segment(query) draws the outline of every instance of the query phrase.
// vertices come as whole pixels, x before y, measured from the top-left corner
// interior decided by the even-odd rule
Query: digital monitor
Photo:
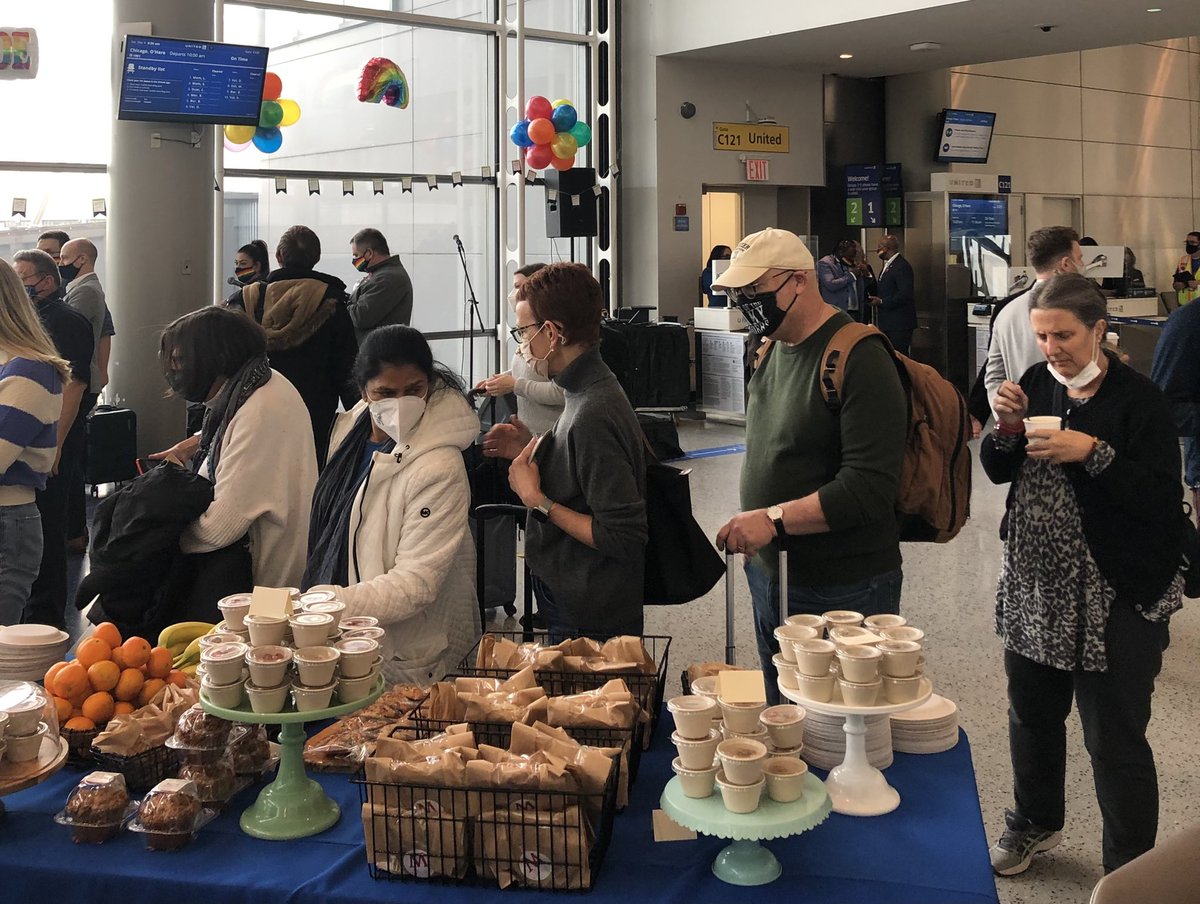
[[[935,160],[940,162],[987,163],[996,115],[992,112],[973,111],[947,108],[939,116],[939,135]]]
[[[972,237],[1004,235],[1008,234],[1008,200],[1003,197],[985,196],[951,195],[949,201],[949,228],[951,240]]]
[[[269,48],[202,41],[135,35],[127,35],[125,45],[118,113],[119,120],[258,125]]]

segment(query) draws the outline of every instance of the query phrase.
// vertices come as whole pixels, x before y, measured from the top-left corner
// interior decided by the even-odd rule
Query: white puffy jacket
[[[480,636],[480,621],[475,589],[475,551],[469,528],[470,490],[461,451],[473,442],[481,428],[478,419],[464,399],[452,390],[436,390],[412,435],[390,453],[374,453],[372,466],[354,501],[349,528],[349,586],[338,590],[348,615],[374,615],[388,632],[382,640],[385,675],[388,681],[426,685],[454,669]],[[349,412],[338,415],[331,434],[330,457],[336,451],[367,404],[362,401]]]

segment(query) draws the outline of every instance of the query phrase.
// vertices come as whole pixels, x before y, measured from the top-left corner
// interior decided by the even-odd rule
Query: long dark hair
[[[163,375],[176,369],[182,372],[184,395],[201,397],[217,379],[233,377],[250,359],[267,354],[266,335],[262,327],[244,313],[217,306],[208,306],[178,318],[165,328],[160,337],[159,362]]]
[[[712,246],[705,266],[700,275],[699,280],[700,294],[705,294],[705,284],[704,286],[705,275],[710,272],[713,261],[719,259],[727,259],[732,253],[730,246],[720,244]]]
[[[270,262],[268,249],[266,243],[260,239],[255,239],[239,248],[238,253],[244,254],[252,260],[261,273],[265,274],[270,271]]]
[[[465,391],[461,379],[445,366],[435,361],[428,342],[419,330],[405,325],[388,325],[371,331],[362,342],[353,369],[353,377],[360,391],[364,391],[368,382],[379,375],[384,367],[412,365],[422,371],[430,382],[431,394],[445,387],[461,394]]]

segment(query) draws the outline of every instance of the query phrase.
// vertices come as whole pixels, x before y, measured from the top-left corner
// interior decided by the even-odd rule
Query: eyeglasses
[[[745,300],[754,300],[759,292],[776,291],[783,286],[792,275],[792,273],[788,273],[783,281],[773,290],[768,290],[764,287],[760,287],[753,284],[736,289],[727,290],[734,296]]]
[[[525,342],[525,334],[529,329],[542,326],[546,321],[539,321],[527,325],[514,327],[509,330],[510,335],[515,343],[519,344]]]

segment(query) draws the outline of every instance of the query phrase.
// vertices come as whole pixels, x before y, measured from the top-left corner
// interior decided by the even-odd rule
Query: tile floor
[[[971,739],[984,822],[989,838],[999,834],[1005,807],[1011,803],[1004,676],[1000,645],[992,629],[993,596],[1001,550],[997,532],[1006,490],[991,485],[978,466],[976,456],[972,518],[957,539],[946,545],[905,544],[903,614],[926,630],[931,669],[939,691],[958,702],[961,724]],[[1150,731],[1159,766],[1161,806],[1160,839],[1200,817],[1200,759],[1195,754],[1200,711],[1200,675],[1194,666],[1200,621],[1194,601],[1172,620],[1172,641],[1158,685]],[[1069,722],[1068,815],[1062,845],[1039,857],[1025,875],[997,881],[1001,904],[1055,904],[1086,901],[1100,875],[1100,825],[1088,761],[1076,719]],[[678,686],[678,674],[690,662],[724,658],[724,584],[703,599],[682,607],[647,609],[646,632],[673,635],[670,659],[673,688]],[[737,509],[741,455],[690,460],[694,513],[701,524],[712,536]],[[743,441],[741,428],[709,422],[683,422],[679,435],[684,450],[718,447]],[[755,658],[748,589],[740,577],[735,579],[737,662],[751,665]]]

